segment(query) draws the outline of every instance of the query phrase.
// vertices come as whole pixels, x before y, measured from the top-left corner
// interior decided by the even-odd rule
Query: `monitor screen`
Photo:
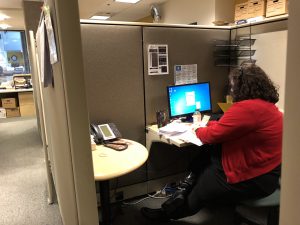
[[[198,83],[181,85],[173,86],[168,86],[167,89],[169,109],[170,118],[185,116],[192,115],[197,108],[202,112],[206,112],[211,111],[211,104],[210,85],[208,81],[204,83]]]

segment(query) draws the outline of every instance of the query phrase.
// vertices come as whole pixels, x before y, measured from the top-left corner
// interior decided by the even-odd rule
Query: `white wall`
[[[229,22],[233,22],[234,20],[234,12],[235,8],[234,6],[235,0],[215,0],[215,19],[216,21],[220,20]]]
[[[188,24],[193,22],[197,22],[199,24],[204,25],[211,25],[214,20],[215,8],[215,0],[184,0],[186,1],[178,0],[171,0],[160,6],[161,16],[162,16],[161,23],[180,24]]]
[[[281,31],[271,32],[260,34],[254,35],[252,36],[256,41],[253,48],[257,50],[253,58],[257,60],[257,65],[264,69],[264,71],[268,74],[270,78],[279,89],[279,101],[277,104],[280,109],[284,109],[285,82],[286,72],[286,60],[287,38],[287,30]]]
[[[212,22],[216,20],[221,20],[231,22],[233,22],[234,14],[234,0],[184,0],[186,1],[178,0],[171,0],[160,6],[160,9],[162,17],[161,23],[180,24],[188,24],[196,21],[198,25],[213,25]]]

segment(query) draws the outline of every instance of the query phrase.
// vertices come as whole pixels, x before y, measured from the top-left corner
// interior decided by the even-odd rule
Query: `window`
[[[30,69],[29,65],[28,54],[26,45],[25,32],[23,31],[0,31],[0,82],[7,81],[11,80],[14,74],[25,74],[30,73]]]

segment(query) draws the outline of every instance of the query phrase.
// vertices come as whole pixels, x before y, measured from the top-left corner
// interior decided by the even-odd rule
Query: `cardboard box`
[[[267,0],[266,17],[270,17],[280,15],[289,13],[288,12],[288,0]]]
[[[232,103],[223,103],[219,102],[217,103],[220,108],[221,108],[222,112],[226,113],[225,112],[234,104]]]
[[[252,18],[261,16],[265,16],[266,14],[266,0],[249,0],[248,3],[248,18]]]
[[[6,118],[6,109],[4,108],[0,108],[0,118]]]
[[[19,92],[18,94],[19,104],[20,106],[24,105],[28,105],[28,104],[32,105],[34,104],[33,93],[31,92]]]
[[[6,116],[7,118],[14,117],[20,117],[20,112],[18,107],[16,108],[12,108],[6,109]]]
[[[22,117],[25,116],[34,116],[36,115],[35,110],[35,108],[33,104],[30,104],[26,105],[20,105],[20,113]]]
[[[17,107],[16,100],[15,98],[3,98],[1,99],[2,103],[2,107],[7,109],[8,108],[15,108]]]
[[[18,94],[20,110],[21,116],[32,116],[36,115],[35,107],[34,103],[33,94],[32,92],[21,92]]]
[[[246,19],[250,18],[248,16],[248,0],[236,0],[235,3],[235,21]]]

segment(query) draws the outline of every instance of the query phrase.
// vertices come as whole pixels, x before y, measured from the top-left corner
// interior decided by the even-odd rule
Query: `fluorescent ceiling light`
[[[0,24],[0,28],[2,29],[6,29],[12,26],[9,25],[7,24]]]
[[[95,15],[91,17],[90,18],[90,19],[99,20],[105,20],[111,17],[110,16],[110,15],[105,16],[103,15]]]
[[[2,21],[6,19],[9,19],[10,17],[4,14],[0,14],[0,21]]]
[[[133,4],[138,2],[141,0],[115,0],[116,2],[129,3],[133,3]]]

